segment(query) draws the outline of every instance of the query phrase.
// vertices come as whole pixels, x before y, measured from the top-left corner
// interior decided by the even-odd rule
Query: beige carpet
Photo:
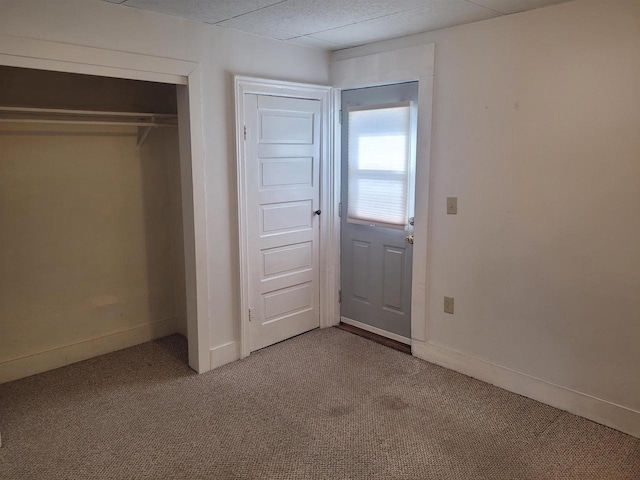
[[[0,450],[0,479],[465,479],[640,479],[640,445],[638,439],[422,361],[337,329],[307,333],[199,377],[186,366],[186,343],[183,337],[175,336],[0,386],[0,426],[4,445]]]

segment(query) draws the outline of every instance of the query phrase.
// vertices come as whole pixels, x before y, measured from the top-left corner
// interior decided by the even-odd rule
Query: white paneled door
[[[249,334],[250,350],[254,351],[315,328],[319,327],[319,229],[320,225],[319,182],[321,137],[320,124],[321,102],[316,100],[249,94],[244,95],[247,210],[249,305]]]

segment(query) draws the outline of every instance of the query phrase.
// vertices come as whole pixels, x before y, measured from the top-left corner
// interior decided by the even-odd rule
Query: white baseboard
[[[96,338],[68,345],[58,348],[10,360],[0,363],[0,383],[8,382],[61,367],[143,343],[172,334],[177,332],[176,320],[172,319],[142,325]]]
[[[240,352],[238,342],[229,342],[229,343],[210,349],[210,358],[211,370],[226,364],[240,359]]]
[[[361,329],[399,342],[408,345],[412,345],[412,340],[408,338],[368,325],[345,317],[341,317],[341,322]]]
[[[526,397],[530,398],[618,430],[636,437],[640,437],[640,412],[617,404],[557,385],[529,375],[432,343],[413,340],[412,351],[414,356],[430,362],[472,377]]]

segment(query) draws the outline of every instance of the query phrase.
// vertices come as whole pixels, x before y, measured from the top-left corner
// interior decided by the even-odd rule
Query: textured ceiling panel
[[[426,4],[441,4],[452,0],[353,0],[349,1],[341,0],[287,0],[289,1],[223,22],[219,25],[226,27],[253,33],[260,35],[283,40],[310,34],[341,26],[347,25],[419,7]]]
[[[280,3],[284,0],[235,0],[231,1],[227,0],[126,0],[122,5],[159,12],[171,15],[193,19],[208,23],[215,23],[223,21],[238,15],[249,13],[271,5]]]
[[[566,2],[570,0],[469,0],[478,5],[484,6],[500,13],[507,14],[515,13],[551,5]]]
[[[572,0],[103,0],[112,3],[192,19],[258,35],[321,49],[332,50],[463,24],[565,2]]]
[[[480,7],[462,0],[448,0],[446,3],[404,12],[352,25],[330,30],[312,35],[312,37],[348,46],[354,46],[381,40],[393,38],[447,27],[492,18],[500,15],[499,13]]]

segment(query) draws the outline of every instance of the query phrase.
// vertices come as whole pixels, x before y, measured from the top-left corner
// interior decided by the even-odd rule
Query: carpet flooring
[[[173,336],[0,386],[0,426],[3,444],[0,450],[0,479],[337,479],[523,479],[640,480],[640,444],[638,439],[393,350],[338,329],[317,330],[254,353],[249,357],[198,377],[186,365],[186,339]]]

